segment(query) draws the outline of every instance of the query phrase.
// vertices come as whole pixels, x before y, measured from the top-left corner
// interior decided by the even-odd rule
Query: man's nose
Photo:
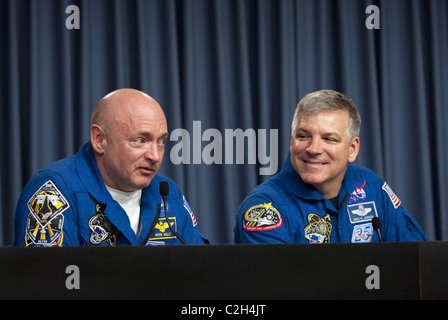
[[[311,139],[309,144],[307,148],[306,149],[307,152],[312,155],[316,155],[322,153],[322,142],[318,137]]]
[[[144,155],[145,159],[149,160],[153,162],[159,162],[161,159],[162,152],[160,150],[160,146],[156,145],[158,144],[154,142],[150,142],[146,148],[145,154]]]

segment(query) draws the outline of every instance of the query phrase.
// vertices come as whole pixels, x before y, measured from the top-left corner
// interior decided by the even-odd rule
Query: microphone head
[[[159,187],[159,192],[162,197],[166,197],[169,193],[169,185],[167,181],[161,181]]]
[[[372,225],[375,231],[376,230],[380,230],[381,228],[381,222],[379,218],[378,217],[374,217],[373,219],[372,217]]]

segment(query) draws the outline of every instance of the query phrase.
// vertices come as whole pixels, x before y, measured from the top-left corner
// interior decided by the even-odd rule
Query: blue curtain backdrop
[[[0,167],[0,245],[11,245],[13,237],[13,219],[16,202],[22,188],[32,174],[48,163],[73,154],[89,137],[90,115],[97,101],[108,92],[125,86],[145,91],[159,101],[167,114],[169,131],[190,133],[190,164],[174,164],[179,160],[178,137],[168,143],[161,172],[173,178],[182,188],[199,222],[199,229],[214,243],[231,243],[236,212],[240,203],[247,193],[271,175],[259,175],[263,157],[256,153],[271,154],[271,165],[280,170],[289,149],[290,125],[296,104],[306,93],[325,88],[338,90],[353,98],[362,115],[361,150],[357,164],[369,167],[385,179],[423,228],[431,240],[448,240],[448,131],[444,129],[448,120],[448,1],[444,0],[296,0],[0,0],[0,140],[1,144]],[[225,150],[227,129],[238,130],[255,130],[255,141],[247,138],[243,148],[234,147],[234,155]],[[79,7],[80,29],[66,29],[66,21],[70,14],[65,11],[70,4]],[[365,22],[371,15],[365,8],[375,4],[380,11],[379,29],[368,29]],[[218,134],[222,138],[221,149],[215,148],[213,153],[204,152],[212,141],[218,146]],[[207,164],[207,154],[222,160],[222,164]],[[237,164],[238,152],[245,151],[244,160]]]

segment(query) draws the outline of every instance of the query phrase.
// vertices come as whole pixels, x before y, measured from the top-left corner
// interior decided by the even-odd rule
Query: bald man
[[[179,188],[172,180],[157,173],[162,162],[165,143],[168,137],[167,122],[163,111],[157,101],[143,92],[132,89],[119,89],[103,97],[96,106],[92,114],[90,130],[90,141],[82,146],[76,155],[53,163],[42,169],[32,177],[23,190],[16,207],[14,244],[18,246],[76,246],[93,245],[97,246],[136,245],[158,245],[186,243],[191,244],[203,244],[209,242],[198,231],[196,218]],[[162,201],[159,189],[161,182],[168,183],[168,193],[166,201]]]

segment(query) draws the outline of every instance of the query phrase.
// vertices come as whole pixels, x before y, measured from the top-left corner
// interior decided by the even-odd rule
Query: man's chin
[[[154,177],[143,177],[139,179],[135,181],[134,180],[133,186],[135,190],[138,190],[143,189],[149,186],[153,178]]]
[[[324,182],[324,178],[321,175],[317,174],[311,174],[308,172],[304,173],[301,173],[300,175],[303,182],[309,184],[313,186],[317,186],[323,183]]]

